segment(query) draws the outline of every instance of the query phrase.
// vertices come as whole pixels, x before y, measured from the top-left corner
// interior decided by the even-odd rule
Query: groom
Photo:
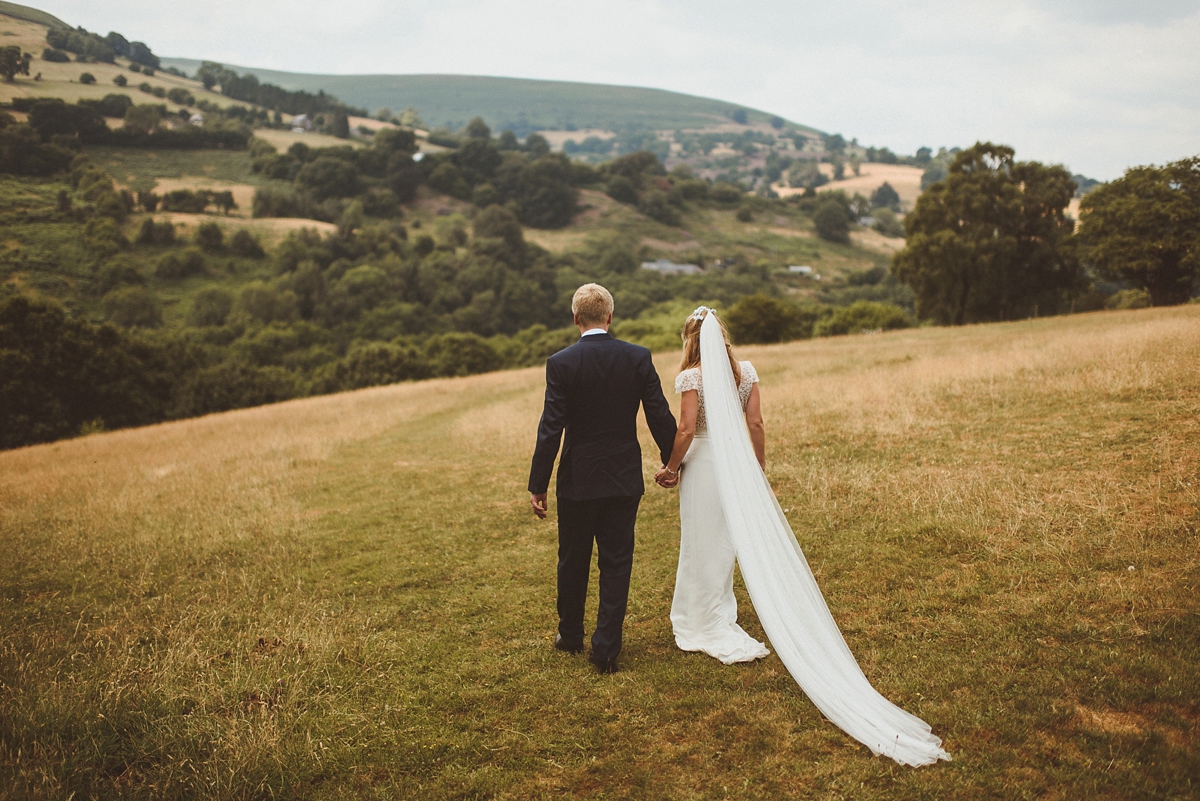
[[[572,300],[573,318],[582,335],[576,343],[548,358],[546,369],[546,394],[528,486],[533,513],[542,520],[547,516],[547,490],[561,438],[566,431],[557,481],[559,542],[557,576],[559,626],[554,648],[576,654],[584,651],[584,611],[593,542],[597,545],[600,576],[599,604],[590,660],[601,673],[615,673],[621,648],[634,548],[634,524],[644,486],[636,420],[641,405],[664,464],[670,457],[677,426],[666,401],[648,349],[615,339],[607,332],[612,322],[613,300],[608,290],[594,283],[579,287]]]

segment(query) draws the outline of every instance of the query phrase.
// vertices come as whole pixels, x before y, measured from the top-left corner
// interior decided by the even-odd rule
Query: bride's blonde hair
[[[701,362],[700,355],[700,333],[702,324],[705,318],[711,310],[702,306],[690,315],[685,322],[682,331],[683,350],[680,371],[699,367]],[[719,324],[736,384],[740,385],[741,377],[741,371],[739,363],[733,353],[728,332],[722,320],[718,316],[717,320]]]

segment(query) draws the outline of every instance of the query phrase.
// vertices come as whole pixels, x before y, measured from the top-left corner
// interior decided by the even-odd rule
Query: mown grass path
[[[655,488],[643,501],[622,672],[601,678],[582,659],[553,652],[555,528],[530,516],[524,487],[541,399],[539,369],[372,389],[0,453],[0,798],[358,797],[1185,798],[1200,793],[1200,559],[1200,308],[1193,306],[743,348],[762,376],[770,477],[853,652],[881,692],[931,723],[955,761],[913,771],[875,757],[820,717],[774,657],[735,668],[674,649],[668,617],[678,540],[676,497]],[[762,636],[741,587],[742,624]],[[666,385],[674,378],[673,357],[657,360]]]

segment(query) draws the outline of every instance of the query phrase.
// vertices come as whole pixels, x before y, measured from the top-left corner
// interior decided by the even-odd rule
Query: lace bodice
[[[700,368],[691,368],[678,373],[675,382],[675,391],[677,395],[685,391],[697,390],[699,398],[699,405],[696,426],[696,430],[703,430],[707,427],[706,422],[703,385]],[[741,381],[738,388],[738,394],[742,409],[746,409],[751,393],[753,385],[758,382],[758,376],[751,362],[742,360],[739,364],[741,372]]]

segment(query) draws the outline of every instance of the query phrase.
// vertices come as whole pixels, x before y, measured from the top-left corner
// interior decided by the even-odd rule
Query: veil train
[[[829,720],[877,754],[884,754],[901,764],[919,766],[951,759],[927,723],[891,703],[871,686],[846,644],[789,525],[753,452],[719,324],[710,310],[701,327],[701,368],[704,378],[705,411],[717,483],[728,530],[751,600],[772,646],[803,691]]]

